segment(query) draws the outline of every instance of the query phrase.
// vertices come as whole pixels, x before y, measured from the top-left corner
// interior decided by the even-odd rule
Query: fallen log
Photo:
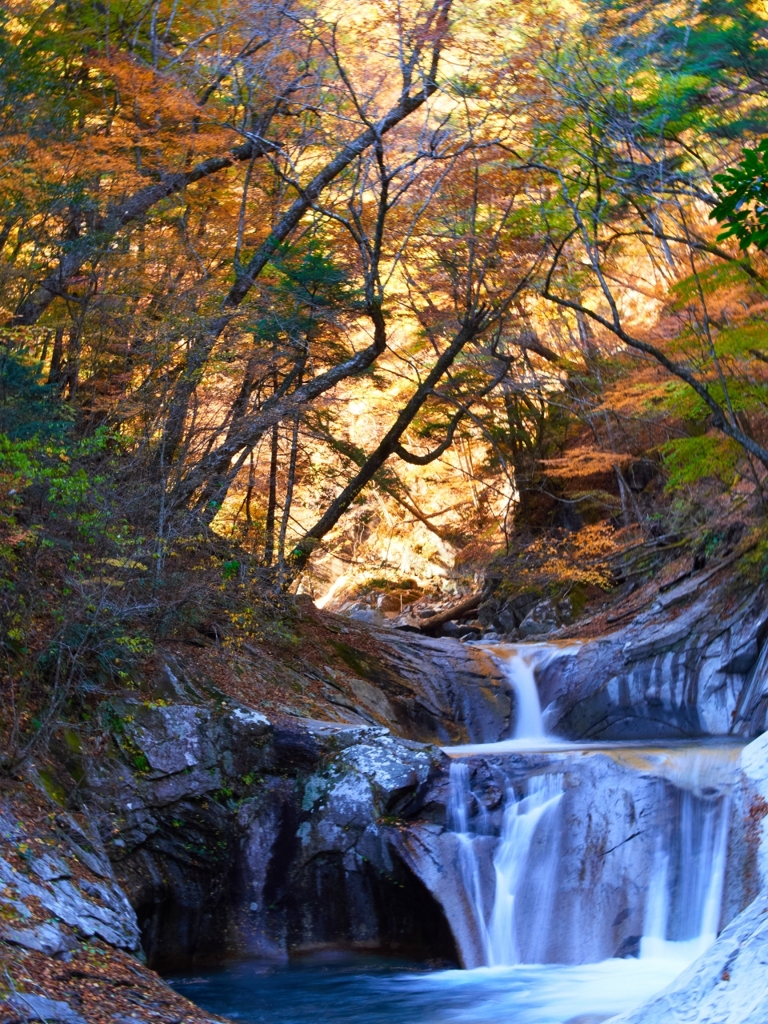
[[[416,627],[420,632],[426,632],[453,620],[463,617],[465,613],[474,609],[480,605],[485,596],[482,592],[460,602],[455,605],[424,620],[418,623]]]

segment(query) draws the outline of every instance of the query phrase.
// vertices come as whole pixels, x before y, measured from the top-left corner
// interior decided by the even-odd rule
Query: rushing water
[[[580,966],[542,965],[426,972],[424,965],[375,957],[346,955],[333,957],[304,957],[282,964],[250,961],[232,964],[222,969],[168,979],[178,991],[210,1012],[251,1024],[503,1024],[594,1024],[637,1005],[675,978],[684,965],[669,958],[612,960]]]
[[[548,935],[564,923],[552,910],[558,896],[560,837],[573,820],[558,820],[564,795],[565,776],[555,769],[530,776],[520,796],[508,778],[501,830],[493,855],[493,893],[489,893],[482,860],[489,847],[483,839],[492,831],[483,804],[472,794],[468,755],[495,755],[502,766],[505,754],[517,754],[511,765],[518,770],[522,751],[578,751],[583,755],[600,751],[616,758],[631,756],[639,770],[651,768],[668,783],[658,782],[656,803],[668,811],[664,825],[657,824],[655,851],[648,881],[642,936],[639,945],[639,959],[668,958],[686,965],[713,943],[717,934],[725,875],[730,807],[729,787],[735,769],[734,746],[691,743],[653,749],[649,744],[568,744],[546,736],[534,670],[546,663],[556,650],[544,644],[499,646],[489,648],[515,691],[518,711],[512,738],[498,743],[445,748],[454,758],[450,768],[451,797],[448,818],[460,842],[461,873],[486,965],[496,967],[552,960],[547,951],[557,947],[556,936]],[[534,857],[532,848],[538,831],[546,827],[549,833]],[[517,905],[524,896],[528,903],[525,929],[521,925]],[[477,810],[471,822],[467,809],[471,805]],[[650,821],[640,831],[655,827]]]
[[[564,792],[564,776],[556,772],[531,776],[520,798],[509,785],[500,833],[492,856],[493,874],[483,870],[483,858],[488,856],[489,822],[482,810],[471,824],[466,810],[472,799],[469,765],[461,759],[452,762],[450,816],[459,844],[462,878],[487,967],[539,963],[552,959],[546,952],[558,946],[556,932],[563,922],[559,915],[560,837],[565,824],[560,813]],[[687,965],[716,939],[725,874],[730,803],[728,795],[703,795],[660,785],[659,802],[672,802],[677,826],[658,833],[649,874],[642,936],[639,945],[640,959],[668,957]],[[580,922],[584,931],[600,926],[598,901],[590,908],[588,892],[586,904],[594,919]],[[685,751],[694,775],[700,770],[699,760],[708,758],[694,747]],[[546,827],[547,839],[534,855],[534,838]],[[520,921],[518,902],[526,899],[525,922]],[[611,921],[604,921],[601,926],[607,931]],[[490,877],[493,891],[488,893]]]
[[[535,676],[537,671],[545,666],[553,657],[575,652],[579,645],[572,642],[558,645],[543,643],[480,645],[493,659],[504,673],[515,695],[515,720],[512,737],[495,743],[463,745],[450,748],[450,753],[503,753],[529,749],[533,746],[539,749],[560,747],[562,741],[547,735]]]
[[[240,962],[217,970],[171,979],[174,987],[207,1010],[253,1024],[316,1024],[328,1021],[355,1024],[498,1024],[595,1024],[639,1004],[670,982],[716,938],[722,904],[730,813],[730,787],[735,772],[736,750],[731,744],[569,743],[546,736],[534,673],[558,650],[545,644],[488,647],[515,691],[517,712],[513,737],[499,743],[446,748],[451,758],[448,826],[454,836],[459,883],[484,966],[469,970],[427,970],[423,964],[351,954],[304,957],[284,963]],[[574,857],[574,838],[594,809],[615,822],[620,809],[592,807],[599,795],[591,790],[580,805],[573,796],[590,777],[587,760],[606,757],[629,793],[636,778],[643,822],[626,841],[642,835],[645,853],[635,862],[619,842],[625,861],[617,878],[643,902],[634,956],[581,963],[591,935],[611,939],[624,918],[584,883],[576,897],[563,889]],[[472,786],[476,756],[487,771],[487,758],[506,779],[504,795],[489,808]]]

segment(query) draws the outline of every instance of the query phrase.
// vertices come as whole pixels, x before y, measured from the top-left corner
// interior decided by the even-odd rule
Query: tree
[[[703,169],[715,162],[716,144],[708,145],[706,134],[694,139],[687,136],[703,119],[707,101],[692,96],[684,82],[679,90],[675,83],[686,75],[687,49],[681,42],[677,68],[671,78],[667,70],[668,54],[653,54],[651,59],[603,57],[586,45],[565,50],[548,64],[561,104],[548,152],[558,160],[547,161],[542,147],[541,171],[552,184],[543,189],[542,209],[550,239],[551,262],[538,287],[541,297],[578,317],[584,317],[643,358],[649,358],[692,389],[714,428],[741,447],[747,456],[768,468],[768,446],[746,426],[747,392],[734,363],[726,364],[717,342],[718,329],[709,311],[703,280],[713,260],[731,262],[757,282],[761,276],[747,263],[741,262],[709,240],[694,207],[697,201],[713,202],[702,184]],[[642,264],[647,297],[652,300],[658,288],[689,282],[690,301],[676,306],[677,327],[675,344],[669,345],[669,322],[659,321],[655,336],[628,311],[632,275],[636,280]],[[653,74],[660,87],[635,109],[633,88]],[[757,386],[750,401],[763,402],[762,388]],[[711,82],[727,77],[719,67]]]

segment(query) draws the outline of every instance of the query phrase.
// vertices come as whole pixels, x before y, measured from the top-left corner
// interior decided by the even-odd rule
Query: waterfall
[[[535,673],[553,658],[573,654],[578,648],[578,643],[559,644],[543,643],[479,645],[496,663],[508,682],[514,694],[514,724],[511,737],[492,743],[475,743],[459,745],[451,748],[451,752],[464,754],[501,752],[528,749],[532,746],[541,749],[561,746],[563,741],[546,733]]]
[[[510,791],[502,825],[502,836],[494,857],[495,889],[494,900],[486,944],[487,963],[491,966],[505,966],[521,962],[516,915],[517,897],[522,885],[527,881],[529,856],[534,836],[543,817],[557,806],[562,795],[562,777],[557,775],[534,776],[529,782],[527,794],[519,801],[514,800],[514,793]],[[549,904],[554,879],[546,877],[544,886],[539,882],[537,895],[541,904]],[[546,927],[546,906],[540,906],[539,921]],[[554,858],[549,858],[551,870],[555,867]]]
[[[547,645],[531,645],[525,648],[508,645],[493,647],[493,654],[514,690],[516,701],[516,719],[513,739],[540,739],[545,737],[541,706],[535,676],[535,669],[540,661],[542,653],[549,656],[550,650]]]
[[[486,921],[485,904],[480,863],[475,844],[476,837],[487,834],[487,816],[481,803],[476,801],[471,791],[468,764],[457,760],[452,762],[450,770],[451,792],[449,810],[450,821],[459,841],[460,872],[485,957],[485,963],[490,966],[504,966],[521,963],[516,912],[516,904],[519,891],[528,880],[528,862],[532,843],[539,824],[547,813],[556,807],[562,795],[562,775],[537,775],[529,780],[525,795],[519,801],[511,788],[507,790],[506,805],[502,822],[502,833],[493,858],[495,884],[490,919]],[[537,894],[540,923],[546,928],[553,887],[556,859],[550,855]],[[472,801],[478,809],[478,822],[470,830],[468,808]],[[552,843],[550,853],[557,849]]]
[[[508,778],[500,826],[471,788],[471,762],[456,758],[451,763],[449,821],[457,840],[460,881],[487,967],[551,962],[553,950],[578,958],[578,939],[592,929],[610,937],[614,912],[604,920],[597,893],[593,899],[586,880],[578,900],[560,890],[565,869],[563,857],[572,812],[567,812],[565,773],[556,769],[529,777],[519,798]],[[685,772],[678,767],[677,780],[691,788],[659,780],[654,791],[656,827],[655,853],[646,871],[647,885],[640,877],[632,880],[645,895],[640,958],[690,962],[710,945],[717,935],[724,884],[731,797],[716,788],[695,786],[702,767],[693,755]],[[570,930],[577,940],[568,948],[561,936]],[[519,754],[506,770],[519,772]]]
[[[480,876],[480,865],[474,842],[475,837],[483,832],[481,815],[480,828],[470,833],[469,822],[469,805],[472,800],[480,808],[472,793],[469,778],[469,769],[467,763],[458,760],[452,762],[450,768],[449,824],[458,837],[458,853],[460,873],[475,928],[479,937],[482,950],[487,957],[488,939],[483,900],[483,889]]]
[[[717,746],[630,742],[572,743],[546,736],[535,674],[553,658],[570,653],[568,647],[538,644],[488,645],[486,650],[502,670],[515,696],[514,730],[509,740],[444,748],[452,756],[450,817],[465,923],[477,940],[469,959],[491,966],[556,962],[581,963],[629,955],[691,961],[717,936],[723,894],[730,815],[730,791],[735,777],[737,753],[726,741]],[[463,758],[479,756],[478,795],[471,791],[476,769]],[[496,795],[488,799],[489,785]]]
[[[680,796],[679,830],[673,843],[665,843],[658,837],[647,901],[645,923],[640,948],[640,958],[669,957],[691,960],[702,953],[717,937],[726,868],[730,799],[727,795],[713,801],[685,790]]]

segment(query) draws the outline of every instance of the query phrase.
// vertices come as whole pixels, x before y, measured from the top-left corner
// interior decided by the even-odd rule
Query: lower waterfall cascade
[[[550,962],[547,951],[553,945],[549,933],[558,927],[552,909],[557,897],[558,863],[565,779],[561,773],[532,776],[520,798],[509,787],[501,827],[492,857],[492,892],[486,892],[477,844],[491,833],[486,813],[481,812],[471,828],[468,822],[467,805],[473,801],[468,763],[457,759],[451,764],[451,822],[460,844],[461,872],[484,953],[485,966],[497,967]],[[638,956],[643,959],[665,956],[690,963],[716,939],[725,877],[730,801],[728,795],[698,796],[689,791],[670,792],[659,786],[659,799],[672,799],[680,809],[680,827],[658,835],[648,885]],[[544,855],[532,859],[533,838],[545,832]],[[527,901],[526,928],[521,928],[517,907],[524,894]],[[694,752],[691,761],[702,756]]]

